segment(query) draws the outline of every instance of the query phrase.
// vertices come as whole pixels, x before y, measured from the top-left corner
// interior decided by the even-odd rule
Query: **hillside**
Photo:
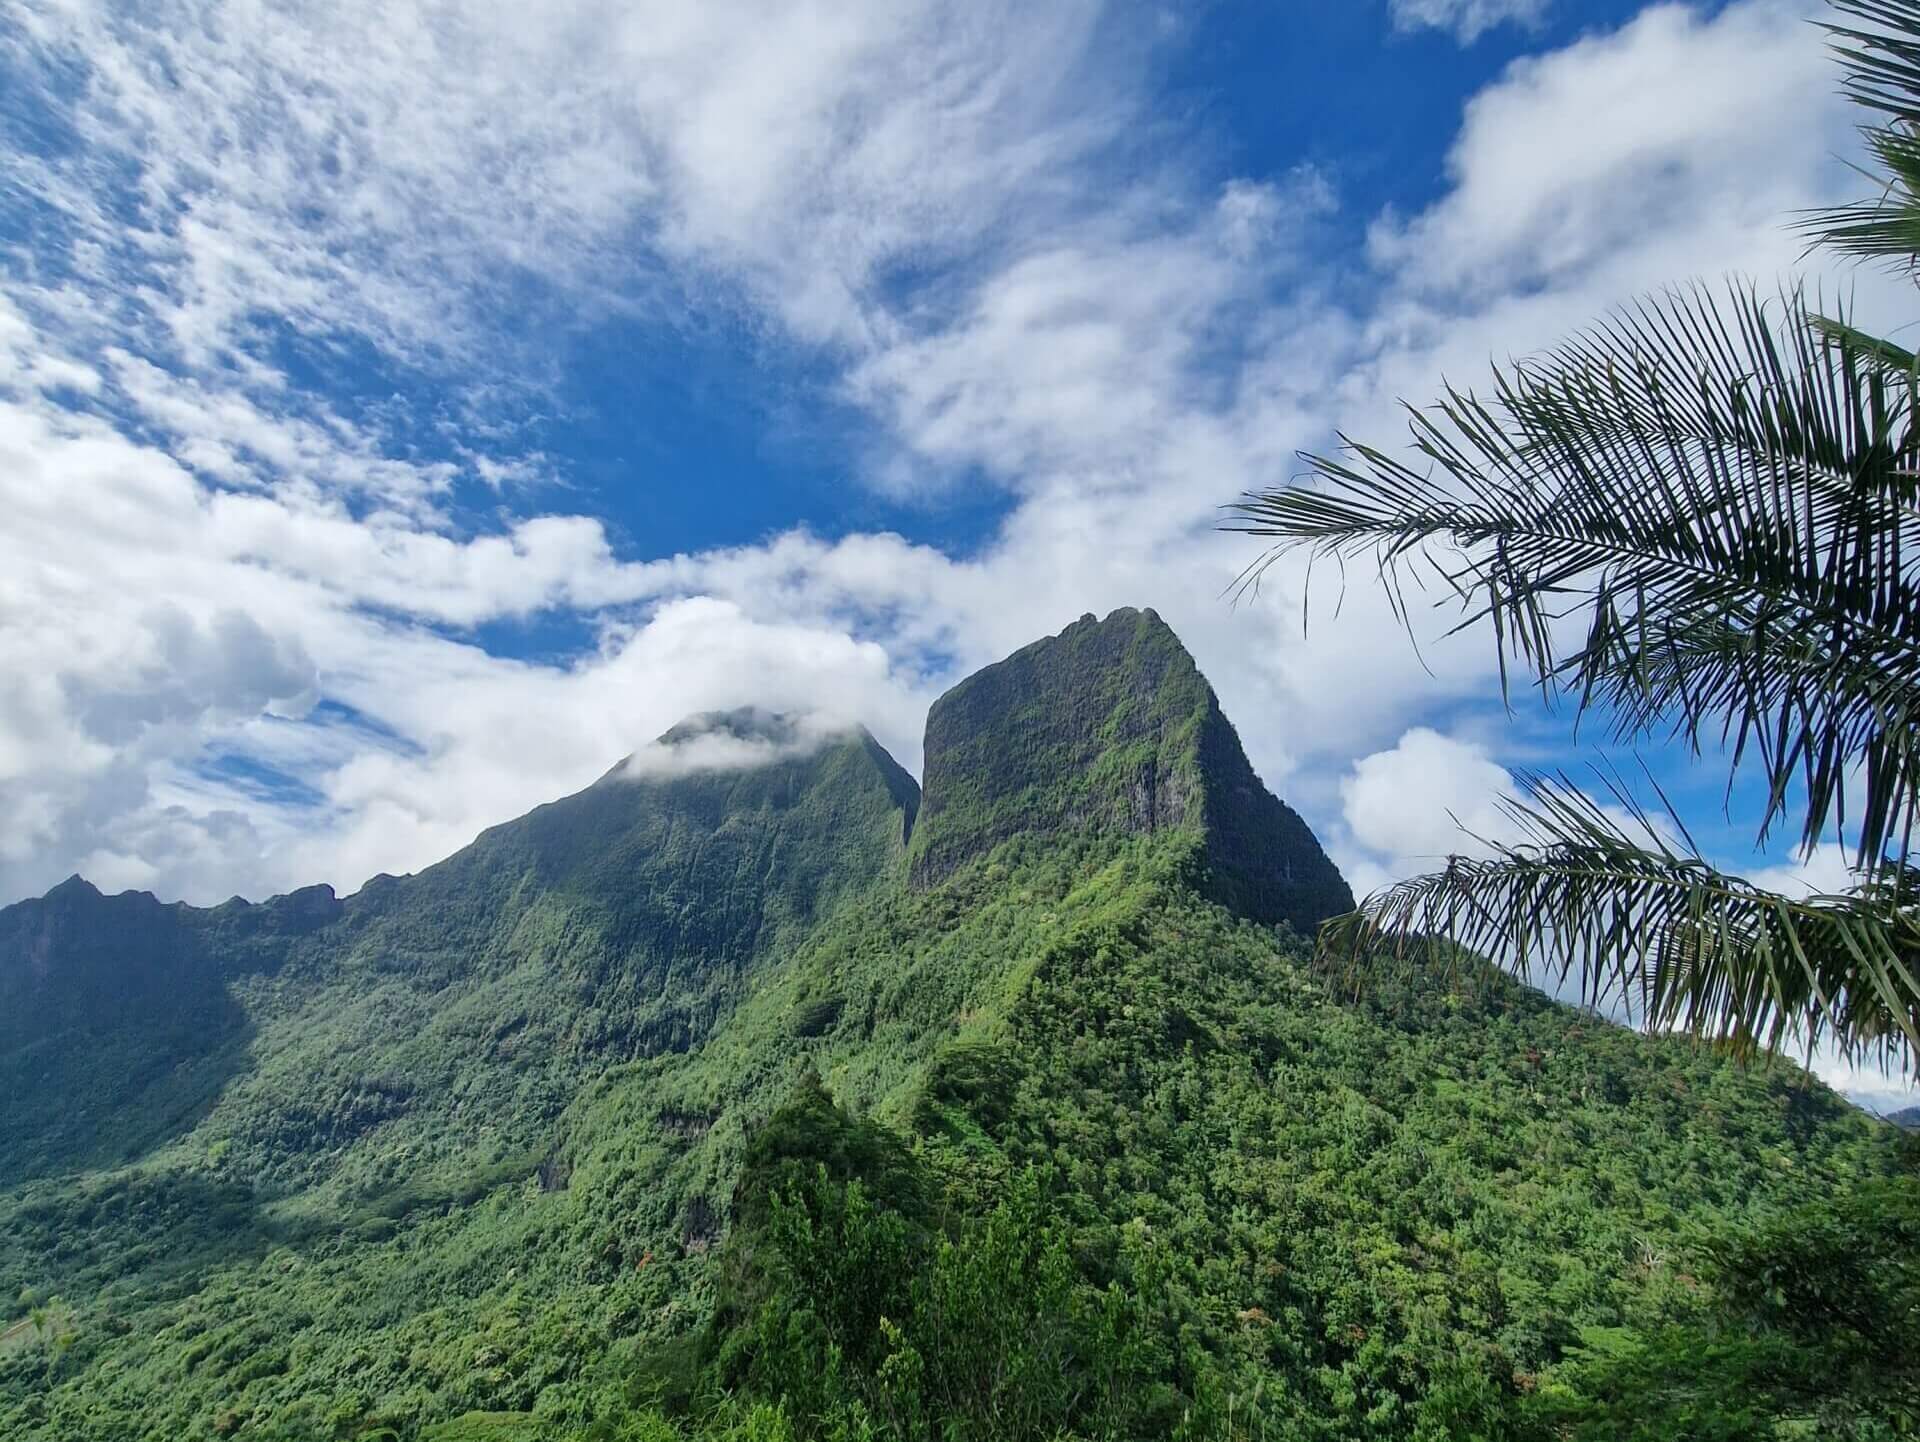
[[[531,1143],[585,1075],[618,1061],[694,1045],[737,1000],[756,965],[837,903],[895,868],[918,795],[911,780],[865,732],[758,767],[654,777],[621,764],[591,788],[488,831],[457,855],[412,877],[379,877],[343,903],[322,886],[253,907],[239,899],[209,910],[164,905],[140,892],[105,898],[77,877],[43,898],[0,911],[0,1175],[7,1182],[147,1156],[190,1133],[193,1149],[217,1148],[254,1181],[314,1181],[345,1189],[374,1186],[356,1142],[377,1133],[386,1151],[404,1135],[413,1171]],[[657,744],[667,758],[706,729],[686,727]]]
[[[1729,1437],[1875,1418],[1912,1395],[1911,1338],[1853,1324],[1807,1338],[1794,1281],[1750,1307],[1733,1285],[1746,1257],[1769,1276],[1837,1276],[1891,1315],[1920,1248],[1902,1139],[1785,1063],[1746,1072],[1683,1042],[1632,1035],[1469,966],[1455,979],[1382,969],[1353,997],[1313,972],[1298,934],[1349,898],[1305,824],[1260,785],[1192,659],[1150,611],[1074,626],[959,685],[930,714],[924,795],[865,733],[820,738],[758,712],[694,718],[584,792],[490,831],[440,866],[339,899],[324,891],[201,911],[72,884],[0,914],[0,1298],[0,1434],[12,1438],[520,1438],[825,1435],[1410,1437],[1556,1435],[1658,1407],[1662,1386]]]
[[[1055,831],[1102,836],[1186,833],[1202,839],[1206,867],[1196,877],[1201,890],[1255,920],[1291,923],[1308,935],[1321,918],[1353,907],[1352,894],[1304,822],[1259,782],[1213,692],[1176,636],[1154,612],[1121,609],[1100,622],[1091,616],[977,673],[940,698],[929,714],[925,746],[926,802],[912,848],[915,884],[932,884],[1013,834]]]

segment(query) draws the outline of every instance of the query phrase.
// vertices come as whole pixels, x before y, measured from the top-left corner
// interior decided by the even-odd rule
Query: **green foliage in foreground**
[[[988,1212],[929,1219],[925,1177],[891,1136],[834,1108],[815,1081],[771,1121],[748,1164],[742,1188],[763,1198],[729,1243],[720,1305],[708,1330],[635,1369],[627,1402],[572,1436],[586,1442],[705,1437],[1000,1439],[1039,1442],[1062,1437],[1300,1438],[1352,1434],[1304,1406],[1287,1374],[1260,1366],[1258,1341],[1275,1323],[1254,1308],[1239,1313],[1240,1343],[1216,1350],[1182,1320],[1181,1267],[1144,1224],[1120,1227],[1111,1254],[1089,1255],[1086,1234],[1067,1224],[1056,1180],[1040,1168],[1022,1170]],[[1435,1357],[1436,1371],[1397,1429],[1359,1428],[1359,1435],[1504,1439],[1604,1438],[1903,1437],[1920,1422],[1920,1206],[1909,1180],[1779,1214],[1751,1232],[1714,1234],[1699,1250],[1707,1271],[1630,1326],[1585,1326],[1551,1376],[1502,1379],[1485,1365],[1495,1355]],[[427,1435],[435,1438],[560,1436],[527,1416],[476,1414]]]
[[[367,1125],[323,1158],[254,1180],[219,1149],[257,1094],[236,1087],[180,1142],[131,1169],[31,1182],[0,1197],[0,1297],[59,1294],[70,1312],[68,1344],[0,1348],[0,1435],[12,1438],[588,1438],[1055,1435],[1351,1438],[1658,1435],[1893,1436],[1913,1398],[1913,1177],[1898,1132],[1858,1114],[1789,1065],[1745,1072],[1686,1042],[1639,1037],[1474,970],[1450,984],[1383,970],[1357,1004],[1331,994],[1291,936],[1239,920],[1195,893],[1192,838],[1075,839],[1019,837],[925,891],[883,879],[766,958],[699,1045],[578,1072],[574,1098],[558,1113],[492,1117],[493,1135],[417,1168],[403,1119]],[[1826,1275],[1881,1287],[1868,1313],[1834,1327]],[[497,1055],[451,1056],[453,1096],[484,1097]],[[394,1179],[385,1193],[303,1181],[307,1169]],[[402,1017],[384,1042],[372,1015],[364,1048],[412,1046]]]
[[[1027,1170],[986,1217],[961,1220],[953,1235],[926,1232],[904,1214],[872,1205],[858,1180],[834,1182],[825,1168],[738,1245],[770,1256],[763,1269],[773,1281],[754,1315],[723,1341],[713,1380],[746,1384],[729,1395],[777,1396],[795,1435],[979,1438],[1326,1435],[1325,1419],[1305,1415],[1283,1376],[1247,1366],[1246,1350],[1180,1346],[1173,1259],[1145,1229],[1124,1229],[1104,1286],[1087,1279],[1072,1258],[1072,1235],[1050,1208],[1043,1175]],[[1780,1413],[1794,1414],[1818,1435],[1908,1436],[1920,1418],[1920,1268],[1920,1205],[1910,1185],[1873,1188],[1837,1207],[1819,1203],[1783,1214],[1750,1233],[1714,1236],[1701,1250],[1709,1271],[1685,1298],[1631,1326],[1585,1328],[1556,1375],[1508,1386],[1478,1366],[1442,1361],[1411,1414],[1414,1437],[1741,1437],[1764,1435]],[[1243,1325],[1270,1325],[1249,1312]],[[695,1430],[714,1430],[712,1413]]]

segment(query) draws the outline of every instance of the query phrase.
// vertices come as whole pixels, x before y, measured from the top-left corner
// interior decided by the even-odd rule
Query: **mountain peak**
[[[1203,843],[1208,890],[1216,899],[1263,923],[1286,921],[1304,930],[1352,905],[1351,893],[1305,823],[1261,784],[1208,683],[1173,630],[1151,609],[1120,608],[1099,619],[1090,615],[964,680],[936,702],[929,715],[922,803],[912,847],[914,882],[929,885],[1016,833],[1070,830],[1111,833],[1188,832]]]
[[[756,706],[745,706],[731,709],[696,713],[677,723],[658,738],[658,744],[669,747],[683,746],[703,737],[715,736],[782,747],[795,744],[802,740],[802,718],[791,713],[773,711]]]
[[[877,752],[881,750],[865,727],[818,711],[785,712],[751,705],[691,714],[618,763],[600,778],[600,785],[671,780],[701,774],[741,772],[804,759],[834,747],[848,746]]]

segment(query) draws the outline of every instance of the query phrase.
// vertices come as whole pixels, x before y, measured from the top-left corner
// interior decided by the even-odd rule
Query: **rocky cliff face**
[[[928,718],[922,807],[911,850],[913,883],[928,886],[1014,834],[1070,830],[1115,833],[1189,832],[1203,844],[1208,893],[1254,919],[1310,930],[1326,916],[1352,907],[1352,895],[1304,822],[1260,783],[1211,688],[1174,632],[1151,610],[1120,609],[1100,621],[1091,616],[971,676],[937,701]]]
[[[345,901],[319,886],[265,903],[193,908],[134,892],[108,898],[77,877],[41,899],[0,910],[0,1179],[117,1162],[178,1135],[226,1093],[232,1104],[271,1084],[300,1097],[356,1038],[405,1015],[406,1050],[363,1065],[381,1095],[406,1099],[382,1126],[411,1125],[435,1148],[508,1115],[550,1112],[597,1066],[699,1046],[770,965],[844,902],[909,882],[923,890],[1018,833],[1190,837],[1198,888],[1243,915],[1308,931],[1352,898],[1303,821],[1261,785],[1192,656],[1151,610],[1084,620],[968,678],[934,705],[927,725],[925,794],[864,729],[824,730],[810,719],[754,710],[696,715],[583,791],[490,829],[454,856],[412,877],[378,877]],[[485,1072],[499,1095],[458,1113],[444,1077],[505,1050],[513,1066]],[[274,1155],[295,1168],[348,1125],[335,1118],[277,1139]],[[360,1117],[369,1082],[358,1070],[338,1080],[341,1116]],[[257,1116],[286,1110],[259,1097],[246,1103]]]

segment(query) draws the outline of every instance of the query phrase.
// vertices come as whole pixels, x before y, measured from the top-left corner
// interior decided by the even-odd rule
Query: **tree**
[[[1720,295],[1698,286],[1639,301],[1544,355],[1496,367],[1490,396],[1448,386],[1432,408],[1410,407],[1411,459],[1342,436],[1339,456],[1305,455],[1305,481],[1245,497],[1226,526],[1271,542],[1244,579],[1252,585],[1285,553],[1375,561],[1401,622],[1421,590],[1462,611],[1456,630],[1490,627],[1509,704],[1515,672],[1627,742],[1669,736],[1694,748],[1725,743],[1735,776],[1757,774],[1766,787],[1761,839],[1790,823],[1803,846],[1840,836],[1851,849],[1856,885],[1843,894],[1792,900],[1719,870],[1703,857],[1670,805],[1643,808],[1619,774],[1605,771],[1600,802],[1562,775],[1524,777],[1528,799],[1510,808],[1520,838],[1390,887],[1321,929],[1322,954],[1341,959],[1448,938],[1491,954],[1524,978],[1575,979],[1590,1003],[1624,998],[1647,1024],[1726,1039],[1743,1053],[1792,1039],[1920,1068],[1920,874],[1912,853],[1920,785],[1920,366],[1911,353],[1819,311],[1795,285],[1773,299],[1733,282]],[[1814,243],[1913,272],[1920,264],[1920,0],[1832,0],[1841,19],[1825,27],[1845,70],[1845,93],[1869,113],[1862,132],[1886,182],[1879,196],[1804,220]]]

